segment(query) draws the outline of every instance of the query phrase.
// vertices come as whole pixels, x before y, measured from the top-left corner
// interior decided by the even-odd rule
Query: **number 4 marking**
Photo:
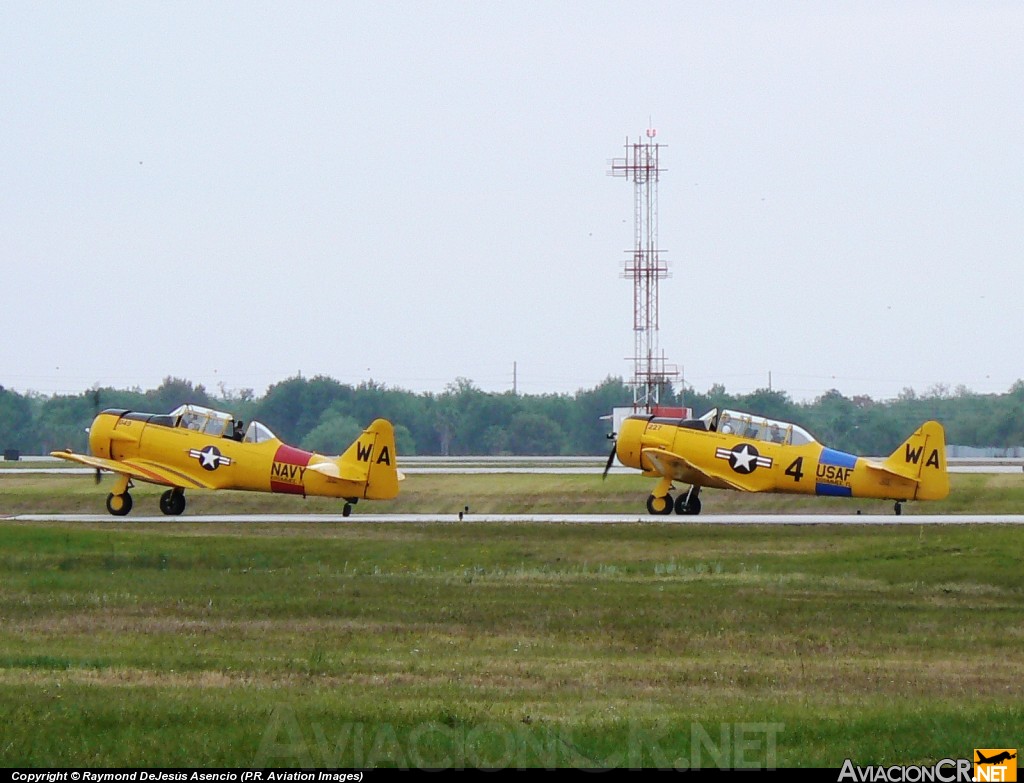
[[[793,477],[795,482],[800,482],[804,474],[803,474],[802,469],[803,457],[799,457],[785,470],[785,474]]]

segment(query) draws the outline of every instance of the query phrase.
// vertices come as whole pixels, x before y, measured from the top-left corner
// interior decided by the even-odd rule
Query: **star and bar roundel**
[[[198,460],[201,467],[208,471],[213,471],[222,465],[230,465],[232,462],[231,458],[224,456],[216,446],[212,445],[208,445],[202,449],[190,449],[189,456]]]
[[[741,474],[751,474],[759,467],[770,468],[774,461],[768,457],[761,456],[756,448],[752,444],[744,443],[728,449],[720,446],[716,450],[716,458],[727,460],[734,471]]]

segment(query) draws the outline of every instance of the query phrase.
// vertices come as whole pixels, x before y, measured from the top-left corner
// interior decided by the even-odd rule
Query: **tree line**
[[[88,427],[98,410],[111,407],[163,414],[186,402],[229,411],[244,421],[260,420],[285,442],[323,453],[339,453],[373,418],[384,417],[395,423],[398,453],[408,455],[595,455],[608,453],[611,409],[632,404],[632,389],[621,377],[609,377],[597,386],[571,394],[528,395],[482,391],[467,378],[458,378],[441,393],[417,393],[368,381],[353,387],[325,376],[289,378],[270,387],[264,396],[256,397],[252,390],[212,392],[185,379],[167,377],[158,388],[152,390],[97,388],[75,395],[23,395],[0,386],[0,448],[34,455],[62,448],[86,451]],[[899,445],[923,420],[936,419],[946,427],[947,442],[967,446],[1007,448],[1024,444],[1024,381],[1017,381],[1006,394],[976,394],[962,387],[953,392],[939,385],[920,395],[908,388],[894,400],[878,401],[866,396],[847,397],[833,389],[809,402],[794,402],[785,391],[764,389],[736,396],[717,384],[703,394],[689,388],[661,390],[662,405],[688,405],[697,416],[714,407],[735,409],[798,423],[829,447],[860,454],[885,455]]]

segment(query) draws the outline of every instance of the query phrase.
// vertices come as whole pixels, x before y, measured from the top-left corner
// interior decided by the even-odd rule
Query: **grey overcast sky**
[[[22,392],[78,393],[96,385],[153,388],[168,374],[230,391],[265,388],[298,373],[433,392],[463,376],[485,390],[510,390],[515,362],[522,393],[571,392],[632,372],[632,285],[620,275],[633,241],[633,187],[608,173],[610,161],[653,126],[662,145],[659,236],[672,276],[661,284],[660,346],[699,392],[718,382],[736,394],[768,385],[808,400],[831,388],[888,400],[907,388],[1005,392],[1024,372],[1024,48],[1024,2],[657,2],[49,2],[9,0],[0,4],[0,184],[0,384]]]

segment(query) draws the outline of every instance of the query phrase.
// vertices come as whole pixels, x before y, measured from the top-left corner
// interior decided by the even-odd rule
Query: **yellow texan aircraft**
[[[659,479],[646,504],[650,514],[700,514],[700,489],[706,487],[748,491],[887,499],[895,501],[895,514],[901,514],[901,503],[911,500],[930,500],[946,498],[949,490],[943,426],[934,420],[924,423],[886,459],[864,458],[825,447],[798,425],[736,411],[714,409],[698,419],[674,419],[648,415],[633,415],[623,419],[604,473],[609,470],[616,456],[623,465],[642,470],[645,476]],[[691,485],[674,500],[671,494],[675,481]]]
[[[160,498],[160,510],[167,515],[180,515],[185,507],[185,489],[231,489],[344,498],[343,516],[348,516],[358,499],[391,499],[397,496],[401,473],[397,470],[394,432],[390,421],[376,418],[339,457],[325,456],[283,444],[266,426],[254,420],[248,426],[224,412],[188,403],[165,415],[107,408],[96,416],[89,430],[90,455],[80,454],[67,450],[50,452],[52,456],[73,461],[98,469],[114,472],[119,476],[105,503],[110,513],[121,517],[131,512],[133,480],[138,480],[170,487]]]

